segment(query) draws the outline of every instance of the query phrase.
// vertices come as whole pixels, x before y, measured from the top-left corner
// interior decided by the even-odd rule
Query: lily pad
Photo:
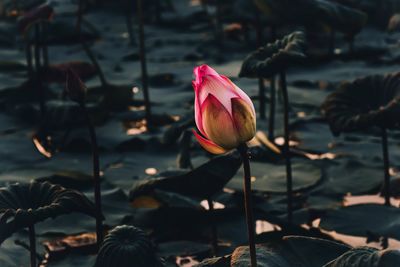
[[[148,194],[157,189],[160,190],[175,192],[183,195],[197,197],[204,199],[209,197],[220,191],[231,178],[235,175],[241,164],[241,160],[237,153],[231,153],[231,154],[220,156],[215,158],[186,174],[174,176],[154,178],[143,180],[135,184],[129,195],[131,200],[139,196]]]
[[[252,77],[250,78],[261,77],[268,78],[281,71],[285,70],[292,65],[297,63],[305,58],[304,52],[306,44],[305,37],[303,32],[294,32],[275,42],[267,45],[258,49],[247,56],[242,65],[239,75],[239,77]]]
[[[385,237],[391,237],[400,240],[400,210],[397,208],[374,204],[360,204],[362,205],[357,205],[345,207],[335,210],[328,211],[321,219],[320,226],[322,228],[329,231],[335,231],[339,233],[355,236],[367,237],[372,233],[375,235]]]
[[[400,125],[399,115],[400,111],[400,73],[383,75],[373,75],[358,79],[353,82],[342,84],[335,92],[329,95],[321,107],[330,125],[333,134],[338,135],[342,132],[350,132],[364,130],[376,126],[389,128],[393,128]]]
[[[341,256],[333,261],[323,266],[324,267],[389,267],[396,266],[400,265],[400,252],[395,250],[386,250],[380,251],[374,248],[366,247],[359,248],[355,248],[345,253]]]
[[[252,162],[251,165],[252,176],[254,180],[252,183],[253,190],[272,193],[286,193],[286,173],[284,165],[278,165],[267,163]],[[322,179],[322,173],[320,168],[307,162],[296,162],[292,164],[293,174],[293,191],[304,191],[316,185]],[[238,174],[234,178],[226,187],[234,189],[239,191],[242,190],[243,170],[239,170]]]

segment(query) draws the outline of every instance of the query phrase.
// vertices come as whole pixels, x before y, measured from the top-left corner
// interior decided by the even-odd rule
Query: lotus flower
[[[254,106],[249,97],[230,80],[226,77],[218,74],[215,70],[205,64],[194,69],[195,79],[193,85],[195,92],[195,121],[200,134],[194,131],[196,137],[202,147],[209,152],[215,154],[221,154],[237,147],[253,138],[255,134],[256,124],[256,118]]]

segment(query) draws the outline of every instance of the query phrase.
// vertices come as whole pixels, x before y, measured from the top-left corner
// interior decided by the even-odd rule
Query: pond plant
[[[302,60],[306,57],[304,53],[306,41],[304,33],[300,32],[295,32],[284,37],[283,39],[267,45],[258,49],[254,52],[247,56],[242,65],[239,75],[239,77],[245,77],[256,78],[261,77],[268,78],[274,75],[279,74],[282,93],[283,94],[284,126],[284,141],[283,150],[286,163],[288,214],[288,221],[292,223],[293,203],[293,185],[292,176],[291,157],[289,145],[290,138],[289,137],[289,98],[287,89],[286,74],[286,69]],[[270,120],[274,120],[275,110],[271,109]],[[271,101],[275,101],[275,98],[271,98]],[[275,106],[275,102],[270,104]]]
[[[195,79],[193,83],[195,94],[195,119],[197,127],[200,133],[193,131],[195,136],[202,147],[209,152],[215,154],[222,154],[236,148],[242,157],[244,172],[244,198],[251,258],[251,266],[256,267],[257,263],[254,237],[255,233],[251,194],[251,177],[247,142],[254,138],[256,127],[256,116],[253,104],[248,96],[230,80],[226,76],[220,75],[213,69],[205,64],[194,69]]]
[[[390,205],[390,197],[391,191],[390,187],[389,158],[387,129],[395,128],[399,126],[400,122],[400,73],[393,73],[385,75],[373,75],[358,79],[352,82],[347,82],[341,85],[335,92],[328,96],[322,106],[322,110],[326,117],[330,126],[332,133],[336,136],[343,132],[351,132],[365,130],[372,128],[376,128],[380,129],[382,148],[382,154],[384,170],[384,178],[383,189],[385,200],[385,205]]]
[[[95,128],[90,118],[90,116],[85,103],[86,98],[86,94],[87,88],[77,75],[73,70],[69,69],[66,74],[67,78],[66,85],[65,89],[70,99],[75,102],[80,106],[87,125],[90,137],[92,149],[93,167],[93,179],[94,191],[96,210],[96,230],[97,244],[99,248],[103,240],[104,231],[103,226],[103,222],[101,198],[101,192],[100,169],[99,154],[96,135]]]
[[[98,253],[94,267],[128,267],[132,266],[143,267],[160,267],[164,266],[163,262],[157,254],[154,246],[144,231],[133,226],[125,225],[115,227],[109,232],[105,238],[103,243]]]
[[[30,183],[18,183],[9,185],[9,186],[0,188],[0,244],[14,233],[24,228],[28,228],[29,232],[29,247],[31,255],[30,259],[31,267],[37,267],[36,241],[35,230],[35,224],[49,218],[53,218],[74,212],[82,213],[93,217],[97,216],[95,206],[81,193],[77,191],[68,189],[58,185],[54,185],[47,182],[39,182],[33,181]]]
[[[144,28],[143,5],[143,0],[137,0],[137,6],[136,11],[137,9],[138,30],[139,42],[139,52],[141,67],[141,73],[142,87],[144,100],[145,110],[145,114],[147,125],[151,125],[151,106],[149,94],[148,82],[147,63],[146,58],[145,35]]]
[[[33,83],[38,93],[40,111],[42,116],[45,114],[45,91],[42,82],[42,76],[49,64],[48,57],[47,38],[46,30],[48,21],[54,16],[54,9],[48,4],[46,3],[33,8],[28,12],[21,16],[18,21],[18,28],[20,32],[25,40],[25,50],[28,73],[29,81]],[[32,57],[32,45],[33,47],[34,54]],[[32,31],[33,33],[33,46],[32,43]]]

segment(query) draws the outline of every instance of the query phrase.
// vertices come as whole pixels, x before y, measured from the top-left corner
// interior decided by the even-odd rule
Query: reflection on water
[[[127,135],[137,135],[142,133],[147,132],[147,122],[144,118],[143,120],[135,121],[124,122],[124,124],[126,131]]]
[[[156,175],[158,172],[159,171],[155,168],[151,168],[153,167],[145,169],[145,173],[148,175]]]
[[[366,204],[370,203],[379,204],[384,204],[385,200],[384,198],[379,195],[367,195],[357,196],[353,196],[349,194],[344,198],[343,205],[345,206],[349,206],[361,204]],[[400,203],[400,199],[391,198],[391,205],[396,206],[394,207],[399,207]]]
[[[211,202],[213,203],[213,208],[216,209],[224,209],[225,207],[225,205],[221,203],[215,201]],[[200,203],[201,206],[205,208],[203,209],[209,210],[209,208],[208,201],[206,200],[202,200]]]
[[[177,266],[182,267],[191,267],[199,263],[200,262],[196,261],[193,257],[179,257],[179,255],[176,259],[176,262]]]
[[[33,139],[32,139],[35,146],[38,151],[47,158],[51,158],[52,157],[52,153],[45,148],[42,144],[37,136],[34,136]],[[46,141],[50,142],[52,137],[48,136]]]
[[[382,249],[382,247],[381,243],[377,242],[367,242],[367,237],[363,237],[347,235],[338,233],[335,231],[327,231],[320,228],[321,232],[322,232],[331,236],[335,239],[354,247],[366,246],[373,247],[378,249]],[[388,248],[391,249],[400,249],[400,241],[397,240],[392,238],[390,238],[386,241],[388,241]],[[317,220],[313,221],[312,226],[315,227],[319,228],[320,223],[320,219],[315,219]],[[302,225],[303,227],[308,228],[310,228],[306,225]]]
[[[285,142],[284,137],[276,137],[274,141],[276,142],[274,143],[280,146],[283,146]],[[294,147],[299,145],[299,142],[294,140],[289,140],[289,145],[290,147]]]
[[[279,226],[275,225],[272,224],[264,220],[256,220],[256,234],[260,234],[265,232],[280,231],[281,229]]]

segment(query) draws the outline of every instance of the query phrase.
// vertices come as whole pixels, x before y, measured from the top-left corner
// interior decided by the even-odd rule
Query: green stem
[[[139,25],[139,50],[141,65],[142,79],[143,93],[146,111],[146,117],[147,125],[151,125],[151,106],[149,96],[148,82],[148,78],[146,58],[144,29],[143,12],[142,0],[137,0],[137,14]]]
[[[251,189],[251,175],[249,158],[248,153],[248,146],[244,143],[237,148],[242,158],[243,163],[244,175],[244,181],[243,185],[245,208],[246,217],[247,223],[248,237],[250,252],[251,263],[251,267],[256,267],[257,265],[256,251],[255,242],[255,236],[254,219],[252,206]]]
[[[387,134],[387,130],[383,127],[381,132],[382,140],[382,150],[383,154],[384,172],[384,187],[383,185],[384,191],[385,205],[390,207],[390,197],[391,193],[390,186],[389,159],[388,145]]]
[[[289,135],[289,98],[287,89],[286,78],[285,72],[281,72],[280,75],[281,86],[284,104],[284,145],[283,150],[285,158],[286,165],[287,187],[287,199],[288,203],[287,204],[288,222],[292,224],[293,210],[293,186],[292,175],[291,158],[289,144],[290,140]]]
[[[270,102],[269,115],[268,132],[268,136],[269,140],[273,142],[274,141],[275,133],[274,135],[275,121],[275,115],[276,97],[275,78],[274,76],[270,78]]]
[[[30,251],[30,255],[31,267],[37,267],[37,262],[36,247],[36,243],[35,230],[34,225],[31,225],[29,228],[29,233]]]
[[[102,206],[101,202],[100,171],[99,154],[96,135],[94,126],[89,116],[88,110],[84,104],[80,104],[82,109],[85,117],[89,132],[91,141],[92,148],[93,166],[94,191],[96,211],[96,227],[97,245],[99,249],[103,241],[103,236],[104,234],[103,229]]]
[[[215,224],[214,208],[212,199],[210,197],[206,199],[209,207],[209,212],[211,216],[211,220],[212,236],[212,240],[213,256],[215,256],[217,255],[218,247],[218,241],[217,228]]]

